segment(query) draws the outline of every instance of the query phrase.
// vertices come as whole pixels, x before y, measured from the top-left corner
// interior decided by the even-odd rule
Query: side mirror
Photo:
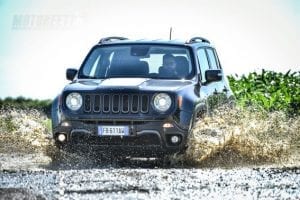
[[[66,74],[66,76],[67,80],[68,80],[72,81],[75,77],[78,71],[77,69],[67,69]]]
[[[207,83],[209,83],[222,80],[223,75],[222,74],[222,70],[218,69],[216,70],[209,70],[205,71],[206,84]]]

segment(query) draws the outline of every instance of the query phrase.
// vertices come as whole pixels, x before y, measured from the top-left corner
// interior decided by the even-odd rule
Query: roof
[[[175,45],[194,46],[198,46],[196,47],[203,46],[211,46],[210,42],[206,39],[201,37],[194,37],[187,41],[179,40],[171,40],[157,39],[153,40],[145,39],[133,40],[121,37],[107,37],[101,39],[98,44],[100,45],[113,44],[156,44]]]

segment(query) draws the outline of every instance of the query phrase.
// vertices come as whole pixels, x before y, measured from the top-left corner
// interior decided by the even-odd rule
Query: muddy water
[[[185,155],[173,157],[168,163],[157,160],[130,159],[118,161],[99,156],[93,152],[85,154],[58,152],[51,142],[51,134],[49,130],[49,119],[40,112],[14,110],[0,113],[0,189],[0,199],[12,197],[23,197],[41,199],[187,199],[193,198],[252,199],[266,199],[270,198],[287,199],[300,199],[300,122],[299,118],[288,118],[282,113],[264,113],[260,111],[235,109],[230,111],[225,108],[215,113],[211,113],[197,123],[189,142],[189,147]]]

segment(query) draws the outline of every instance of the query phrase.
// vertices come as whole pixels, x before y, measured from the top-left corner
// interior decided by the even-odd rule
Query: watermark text
[[[15,15],[13,16],[12,27],[13,30],[59,30],[76,28],[81,24],[83,23],[83,17],[75,15],[32,15],[23,14],[19,15]]]

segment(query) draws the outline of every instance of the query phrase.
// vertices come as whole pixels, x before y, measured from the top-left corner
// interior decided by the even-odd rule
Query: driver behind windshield
[[[176,68],[176,61],[175,57],[171,54],[165,54],[163,57],[163,64],[160,68],[159,71],[160,76],[167,77],[177,77],[178,75]]]

